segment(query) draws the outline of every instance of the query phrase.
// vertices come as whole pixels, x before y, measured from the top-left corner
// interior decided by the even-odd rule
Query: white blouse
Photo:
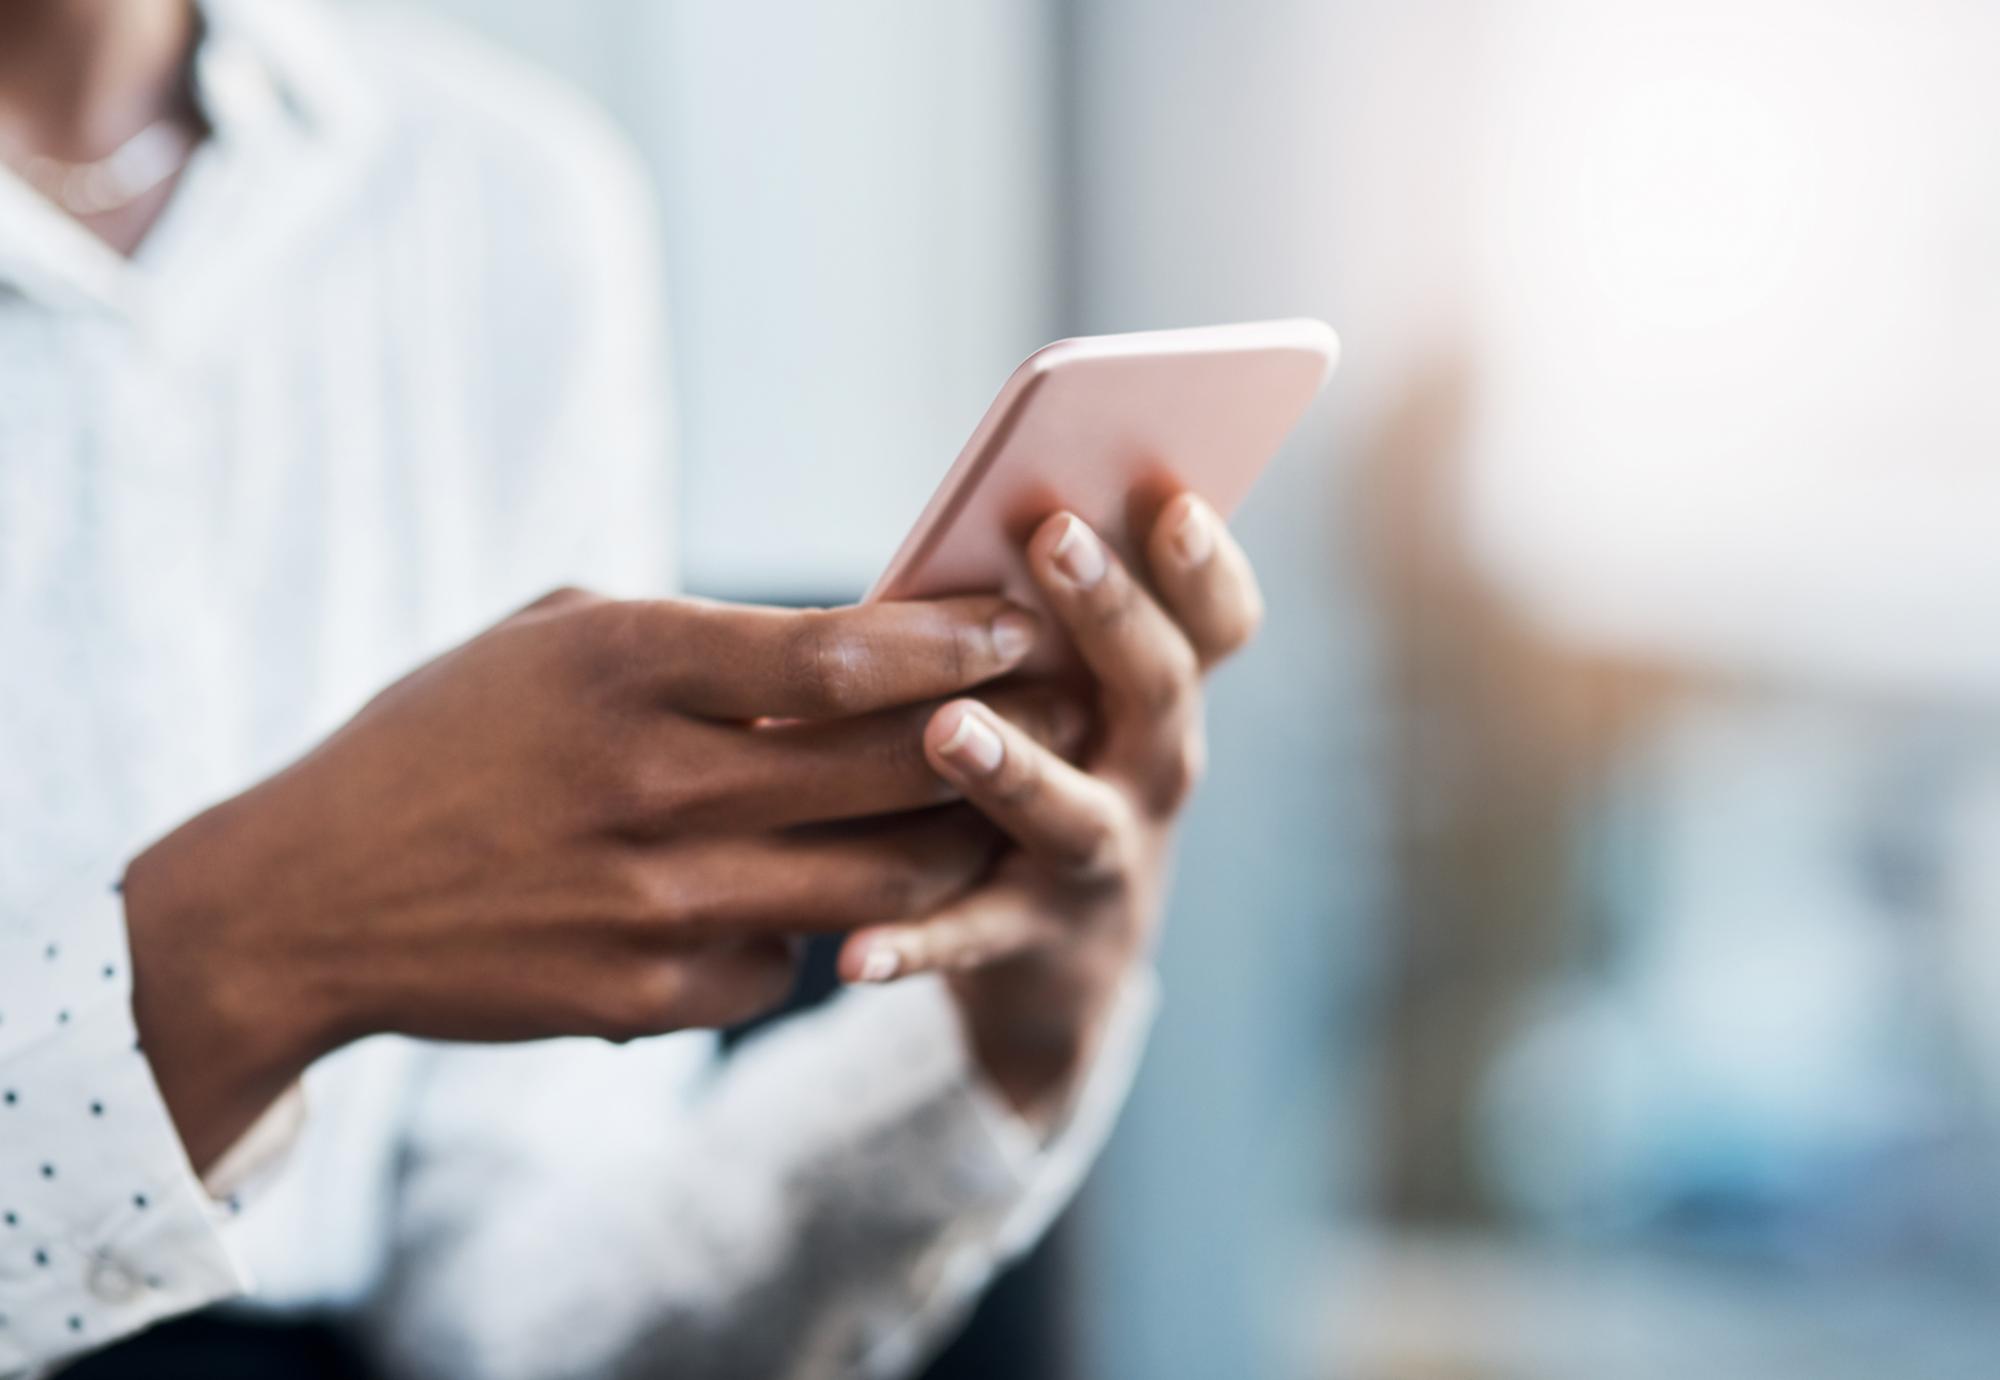
[[[409,20],[320,10],[311,0],[209,0],[198,85],[214,129],[137,259],[125,261],[0,172],[0,1374],[24,1373],[174,1314],[254,1291],[255,1307],[351,1309],[387,1364],[406,1372],[503,1378],[601,1375],[658,1352],[683,1376],[895,1375],[916,1363],[999,1264],[1033,1240],[1070,1195],[1124,1096],[1151,1008],[1150,984],[1135,980],[1070,1117],[1040,1144],[977,1082],[946,995],[929,980],[848,994],[720,1059],[712,1036],[693,1032],[619,1048],[580,1040],[488,1049],[379,1038],[339,1053],[308,1073],[304,1128],[262,1181],[218,1199],[190,1170],[133,1036],[122,912],[111,886],[138,847],[299,753],[407,667],[561,582],[637,594],[668,587],[672,529],[652,225],[640,176],[598,116],[496,53]]]

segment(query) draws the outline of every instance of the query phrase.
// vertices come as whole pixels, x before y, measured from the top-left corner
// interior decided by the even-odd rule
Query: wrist
[[[235,811],[226,804],[187,823],[140,854],[127,868],[123,890],[133,980],[132,1007],[140,1045],[192,1164],[205,1172],[318,1057],[338,1043],[331,1014],[320,1010],[292,967],[262,936],[253,868],[246,865]]]
[[[973,1058],[990,1084],[1022,1119],[1043,1132],[1056,1124],[1096,1051],[1129,964],[1068,952],[1025,956],[971,972],[951,974],[949,980]]]

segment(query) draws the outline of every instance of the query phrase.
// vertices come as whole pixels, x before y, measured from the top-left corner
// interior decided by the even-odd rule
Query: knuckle
[[[952,625],[951,634],[945,641],[942,653],[943,664],[941,668],[945,682],[954,686],[970,685],[983,678],[990,663],[991,635],[980,626],[969,622],[960,622]]]
[[[678,869],[651,860],[634,857],[619,867],[616,885],[623,914],[640,927],[649,930],[672,926],[677,928],[692,922],[698,917],[698,909],[682,885]]]
[[[877,899],[884,917],[912,917],[925,914],[975,881],[988,865],[990,834],[959,831],[927,841],[925,847],[886,870]]]
[[[1052,692],[1042,692],[1016,700],[995,703],[993,707],[1036,743],[1053,751],[1061,751],[1072,734],[1071,725],[1065,720],[1072,711],[1064,698]]]
[[[928,971],[936,969],[948,958],[950,951],[950,924],[919,924],[903,926],[894,947],[901,957],[905,971]]]
[[[1114,877],[1126,871],[1126,859],[1129,851],[1127,830],[1120,824],[1108,821],[1099,826],[1097,832],[1089,839],[1089,847],[1079,860],[1079,869],[1092,877]]]
[[[1243,616],[1240,625],[1240,634],[1237,644],[1239,648],[1253,640],[1263,626],[1267,615],[1267,605],[1260,588],[1253,578],[1246,587]]]
[[[960,923],[947,926],[933,927],[924,939],[927,967],[944,972],[971,972],[988,964],[992,946],[977,925]]]
[[[1205,735],[1198,726],[1177,737],[1173,745],[1163,753],[1152,775],[1149,804],[1158,812],[1173,813],[1183,806],[1198,787],[1207,770],[1207,749]]]
[[[828,613],[817,611],[801,615],[795,627],[785,635],[781,669],[787,686],[799,703],[814,713],[830,716],[842,714],[863,701],[867,685],[867,658],[865,645]]]
[[[1003,955],[1003,946],[992,933],[976,930],[967,930],[940,941],[935,966],[945,971],[959,973],[973,972],[991,965]]]
[[[1241,650],[1253,640],[1264,622],[1265,608],[1261,595],[1253,585],[1245,593],[1240,609],[1222,621],[1221,626],[1215,630],[1213,641],[1213,655],[1219,657],[1231,655]]]
[[[1086,743],[1092,726],[1091,712],[1075,695],[1067,692],[1043,690],[1017,697],[995,697],[991,705],[1001,717],[1010,722],[1036,744],[1058,758],[1073,762]]]
[[[1061,922],[1052,922],[1048,916],[1032,912],[1019,912],[1003,917],[990,917],[987,923],[970,929],[963,941],[964,967],[984,967],[1026,955],[1060,940],[1062,933]]]
[[[655,765],[653,778],[642,800],[646,823],[684,833],[702,833],[742,823],[757,799],[755,777],[729,767],[715,752],[688,752],[673,763],[662,761]]]
[[[625,1043],[689,1025],[687,1012],[690,996],[689,970],[678,960],[636,965],[619,980],[607,986],[597,1002],[594,1034],[613,1043]]]
[[[1071,871],[1084,876],[1108,876],[1121,872],[1131,832],[1130,824],[1124,812],[1113,799],[1106,798],[1097,805],[1080,824],[1065,835],[1058,846],[1058,861]]]
[[[1087,743],[1092,727],[1091,716],[1086,707],[1073,698],[1065,696],[1052,701],[1050,749],[1066,760],[1074,762],[1079,759]]]
[[[1089,875],[1102,875],[1116,871],[1121,850],[1119,829],[1109,818],[1097,818],[1076,833],[1069,843],[1063,861],[1071,870]]]
[[[928,890],[922,865],[915,858],[901,858],[877,870],[869,888],[869,904],[874,914],[885,918],[905,916],[919,910]]]
[[[975,882],[987,868],[990,856],[986,836],[965,835],[942,840],[922,857],[911,857],[885,884],[885,894],[879,898],[883,907],[879,912],[883,916],[915,917],[927,913]]]
[[[718,1025],[736,1024],[776,1007],[790,995],[796,976],[796,963],[789,951],[780,946],[772,945],[746,950],[735,963],[730,974],[715,988],[716,1006],[707,1017],[708,1022]]]
[[[1135,693],[1141,711],[1151,717],[1167,717],[1181,710],[1188,701],[1198,681],[1199,671],[1197,658],[1192,648],[1183,638],[1176,637],[1165,642],[1157,660],[1137,683]]]
[[[1142,594],[1136,582],[1120,567],[1114,564],[1091,594],[1088,606],[1089,618],[1101,632],[1114,635],[1123,631],[1134,621],[1142,606]]]
[[[682,774],[667,770],[653,755],[639,749],[628,741],[605,745],[591,774],[591,790],[596,799],[596,809],[590,812],[614,830],[643,828],[673,814],[678,803],[677,786]]]
[[[564,585],[551,589],[517,611],[515,617],[520,618],[557,613],[600,601],[602,597],[580,586]]]
[[[1018,810],[1027,808],[1036,802],[1042,794],[1046,779],[1044,767],[1036,754],[1022,751],[1009,752],[994,789],[995,798],[1002,804]]]
[[[594,816],[608,829],[644,837],[674,830],[701,830],[737,819],[754,793],[754,779],[732,763],[729,736],[734,730],[682,722],[670,739],[632,732],[605,750],[595,786],[601,803]]]
[[[563,652],[590,680],[616,682],[624,680],[640,662],[649,631],[635,603],[607,600],[577,609],[565,622],[568,638]]]

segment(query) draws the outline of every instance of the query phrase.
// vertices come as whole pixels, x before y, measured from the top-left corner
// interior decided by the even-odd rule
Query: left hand
[[[926,918],[859,929],[843,946],[839,968],[850,981],[885,981],[923,971],[944,971],[958,1002],[974,1053],[997,1088],[1028,1120],[1047,1125],[1087,1061],[1127,971],[1147,952],[1163,907],[1173,825],[1203,768],[1202,676],[1249,640],[1261,620],[1262,602],[1249,562],[1213,510],[1192,494],[1182,494],[1163,508],[1145,544],[1150,591],[1078,517],[1060,512],[1040,525],[1027,546],[1028,567],[1097,683],[1099,734],[1081,765],[1074,765],[971,699],[952,700],[929,718],[923,743],[931,765],[1018,844],[987,884]]]

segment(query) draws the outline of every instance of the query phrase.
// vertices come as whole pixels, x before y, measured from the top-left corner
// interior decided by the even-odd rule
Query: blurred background
[[[1308,313],[1337,325],[1344,368],[1239,519],[1271,598],[1268,634],[1215,688],[1213,774],[1191,824],[1163,971],[1169,1004],[1119,1137],[1058,1237],[1004,1287],[936,1375],[1464,1380],[1992,1375],[2000,1344],[2000,1214],[1992,1111],[2000,1060],[2000,585],[1993,568],[2000,502],[2000,98],[1991,79],[2000,10],[1969,0],[790,0],[421,0],[583,85],[624,124],[658,179],[676,359],[688,586],[718,596],[843,601],[866,588],[1012,364],[1054,336]]]

